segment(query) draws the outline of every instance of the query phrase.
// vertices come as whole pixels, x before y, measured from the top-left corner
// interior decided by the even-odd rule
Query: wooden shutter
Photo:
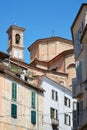
[[[12,82],[12,99],[15,100],[17,99],[17,84],[14,82]]]
[[[75,34],[74,39],[74,48],[75,58],[77,58],[81,52],[81,44],[79,38],[79,31]]]
[[[78,56],[78,50],[77,52],[78,48],[78,34],[77,32],[74,36],[74,50],[75,58],[79,57]]]
[[[32,98],[31,96],[32,102],[31,101],[32,105],[32,108],[35,108],[35,103],[36,97],[35,99],[36,95],[34,91],[32,91]]]
[[[79,84],[82,82],[82,62],[80,60],[76,68],[77,81]]]
[[[80,102],[79,103],[79,125],[81,125],[82,127],[83,123],[83,101],[82,101]]]
[[[36,111],[31,111],[31,123],[36,124]]]
[[[17,105],[13,104],[11,104],[11,117],[16,118],[17,118]]]
[[[73,112],[73,127],[74,129],[78,127],[78,112],[79,111],[75,110]]]
[[[56,101],[58,101],[58,92],[56,92]]]
[[[73,98],[76,98],[77,94],[77,80],[78,79],[74,78],[72,80],[72,94]]]

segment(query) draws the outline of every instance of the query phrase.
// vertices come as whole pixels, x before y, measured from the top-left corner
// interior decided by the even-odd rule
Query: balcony
[[[55,127],[59,125],[59,120],[54,118],[52,118],[51,121],[52,126],[56,126]]]

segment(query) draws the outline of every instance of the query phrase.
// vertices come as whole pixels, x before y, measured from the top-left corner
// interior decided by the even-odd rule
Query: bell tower
[[[9,54],[12,58],[15,58],[23,61],[24,59],[24,51],[23,38],[23,34],[25,29],[14,25],[11,25],[7,31],[8,37],[8,50],[7,50]]]

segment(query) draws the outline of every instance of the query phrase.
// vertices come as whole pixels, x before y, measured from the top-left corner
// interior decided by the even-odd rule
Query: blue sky
[[[8,43],[8,37],[6,32],[10,25],[16,25],[22,27],[26,29],[24,33],[24,41],[25,51],[24,56],[25,62],[29,63],[30,61],[29,53],[27,49],[34,41],[38,39],[50,37],[52,36],[52,32],[54,31],[54,36],[57,36],[72,40],[71,34],[71,30],[70,29],[74,19],[82,3],[87,3],[87,0],[0,0],[0,51],[7,53]]]

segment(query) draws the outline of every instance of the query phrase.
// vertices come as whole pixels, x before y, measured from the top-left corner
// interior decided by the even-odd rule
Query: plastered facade
[[[20,130],[33,129],[38,130],[42,129],[43,130],[42,122],[43,106],[43,94],[29,86],[24,85],[26,84],[21,84],[21,82],[14,81],[14,79],[6,75],[1,77],[1,76],[0,74],[0,79],[2,82],[0,82],[1,83],[2,83],[2,87],[0,91],[0,100],[1,102],[0,115],[4,115],[0,118],[1,121],[0,126],[0,130]],[[15,101],[13,101],[11,96],[12,94],[12,81],[16,82],[17,84],[17,100]],[[12,118],[11,115],[11,104],[16,104],[17,106],[17,119]],[[32,108],[31,105],[31,92],[34,91],[35,91],[36,95],[36,105],[35,109]],[[34,110],[36,111],[36,123],[34,126],[31,122],[31,110]]]

